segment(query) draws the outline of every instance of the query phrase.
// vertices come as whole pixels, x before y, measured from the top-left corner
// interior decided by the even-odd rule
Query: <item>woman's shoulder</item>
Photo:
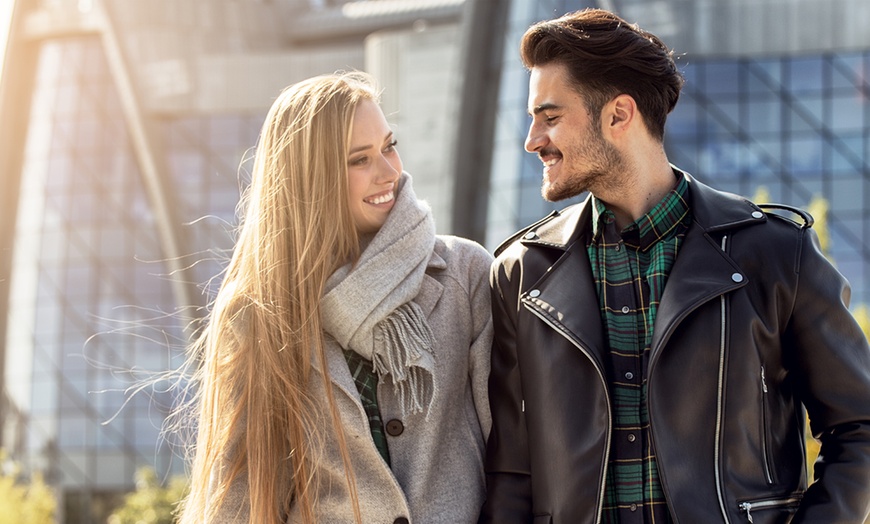
[[[463,265],[473,267],[484,266],[488,267],[492,263],[493,257],[485,248],[475,241],[466,238],[450,235],[437,235],[434,249],[435,253],[441,257],[449,267],[456,265]]]

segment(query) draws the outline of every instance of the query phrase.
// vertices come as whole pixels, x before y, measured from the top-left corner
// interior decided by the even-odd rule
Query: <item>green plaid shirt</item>
[[[613,417],[612,439],[606,481],[602,523],[667,523],[671,520],[659,479],[655,452],[651,442],[646,393],[647,372],[654,324],[658,307],[667,278],[691,219],[688,201],[688,182],[681,176],[674,189],[648,213],[621,231],[617,230],[614,214],[599,200],[594,199],[593,220],[593,236],[588,252],[599,298],[601,314],[609,348],[610,360],[608,370]]]
[[[362,404],[367,416],[373,440],[378,450],[387,464],[390,465],[390,456],[382,419],[379,411],[377,395],[378,377],[374,371],[372,363],[354,351],[342,349],[361,399]]]

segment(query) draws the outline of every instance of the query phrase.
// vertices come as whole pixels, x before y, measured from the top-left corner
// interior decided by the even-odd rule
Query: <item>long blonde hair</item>
[[[359,242],[347,201],[347,154],[354,111],[361,100],[378,100],[371,78],[359,72],[315,77],[287,88],[269,109],[255,153],[252,181],[243,198],[244,213],[236,245],[202,336],[191,346],[189,358],[197,361],[192,383],[197,436],[191,474],[191,491],[183,505],[181,522],[211,522],[233,483],[247,478],[251,522],[280,522],[294,505],[306,522],[315,522],[317,458],[326,432],[336,434],[357,523],[361,521],[353,472],[325,364],[319,304],[327,278],[342,264],[359,258]],[[313,372],[312,359],[318,359],[328,398],[313,398],[308,386]]]

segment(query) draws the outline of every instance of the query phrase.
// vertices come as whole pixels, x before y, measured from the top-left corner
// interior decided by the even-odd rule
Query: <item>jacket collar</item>
[[[693,219],[668,280],[657,314],[652,345],[654,359],[679,323],[691,310],[716,297],[746,285],[747,279],[741,269],[721,247],[718,234],[764,222],[766,218],[758,207],[741,197],[713,189],[697,181],[686,173],[680,172],[690,183],[690,203]],[[605,343],[600,323],[587,321],[599,315],[597,300],[577,300],[577,296],[596,296],[585,248],[591,229],[591,196],[584,201],[550,216],[519,234],[519,242],[528,248],[535,247],[560,250],[564,252],[536,285],[536,298],[532,299],[573,333],[603,362]]]
[[[757,205],[740,196],[716,190],[698,181],[690,175],[672,166],[677,174],[686,178],[689,184],[690,206],[694,221],[705,233],[710,233],[742,227],[766,221],[765,215]],[[564,250],[581,237],[586,238],[590,230],[593,203],[590,195],[583,202],[554,213],[523,231],[519,236],[519,240],[522,244],[530,246],[534,245]]]

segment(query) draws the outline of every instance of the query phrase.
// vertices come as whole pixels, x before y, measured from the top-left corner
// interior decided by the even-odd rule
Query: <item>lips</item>
[[[394,192],[392,190],[362,199],[367,203],[375,205],[385,204],[394,200]]]

